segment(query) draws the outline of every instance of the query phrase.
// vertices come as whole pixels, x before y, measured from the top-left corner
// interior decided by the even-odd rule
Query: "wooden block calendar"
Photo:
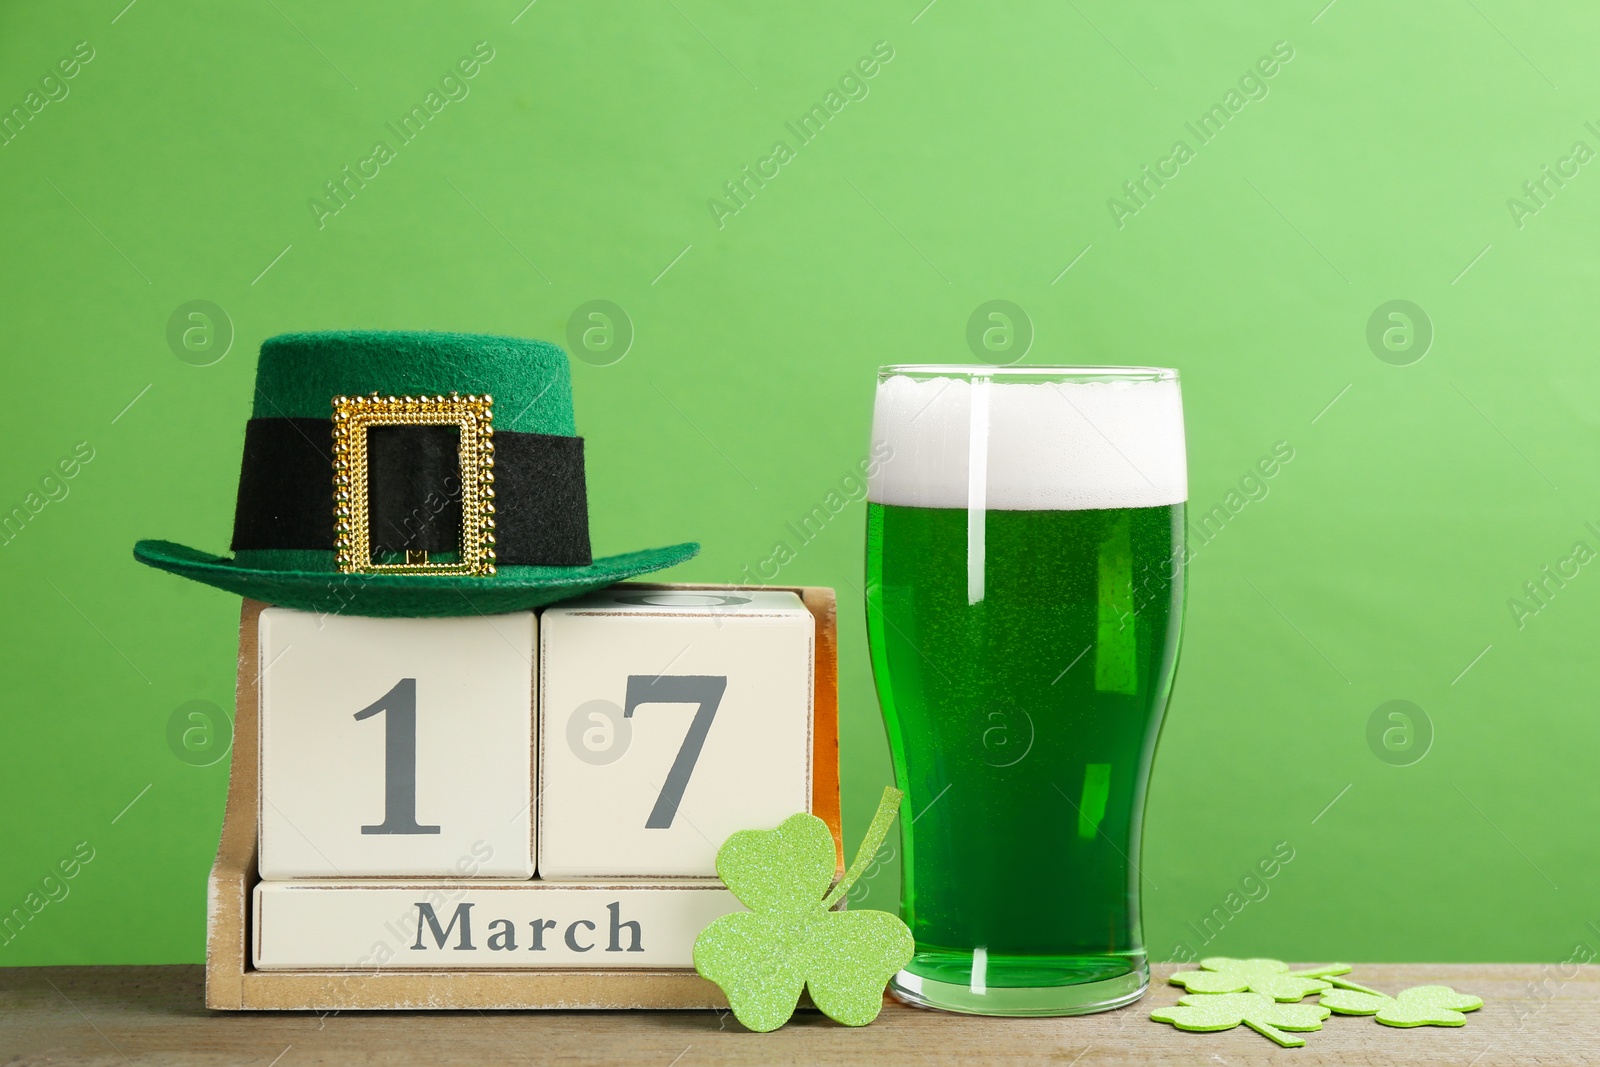
[[[246,600],[242,614],[233,768],[221,843],[210,881],[206,1000],[213,1009],[268,1009],[724,1007],[721,991],[694,973],[689,956],[695,935],[710,919],[742,907],[713,875],[715,848],[734,829],[771,825],[800,809],[825,819],[839,842],[835,602],[832,589],[624,584],[533,613],[453,619],[366,619],[293,612]]]

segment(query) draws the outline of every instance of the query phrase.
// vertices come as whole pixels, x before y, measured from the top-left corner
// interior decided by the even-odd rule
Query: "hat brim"
[[[236,561],[167,541],[145,540],[137,542],[133,556],[144,564],[248,598],[299,610],[378,617],[447,617],[502,613],[536,608],[684,562],[698,554],[700,545],[687,543],[598,558],[586,566],[500,566],[493,577],[446,575],[350,574],[333,571],[283,570],[243,567]]]

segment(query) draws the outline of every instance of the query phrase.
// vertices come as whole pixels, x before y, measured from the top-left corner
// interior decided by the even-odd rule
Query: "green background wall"
[[[85,40],[94,57],[0,147],[5,416],[0,422],[0,509],[45,504],[0,547],[0,914],[21,906],[80,841],[94,858],[0,950],[0,963],[198,961],[203,947],[204,883],[221,819],[227,760],[169,745],[168,718],[190,700],[231,708],[237,599],[136,566],[129,551],[139,536],[225,547],[256,346],[273,332],[322,327],[425,327],[565,339],[575,308],[601,298],[625,310],[633,343],[574,363],[580,433],[587,435],[597,551],[699,538],[706,551],[672,579],[736,581],[790,543],[779,581],[834,585],[841,595],[844,775],[851,847],[889,771],[867,664],[860,593],[864,505],[854,503],[803,546],[785,525],[813,509],[865,454],[875,366],[896,361],[970,361],[967,320],[984,301],[1012,300],[1032,323],[1026,362],[1137,362],[1178,366],[1185,381],[1193,509],[1227,516],[1192,565],[1186,647],[1149,797],[1146,937],[1156,958],[1221,952],[1311,959],[1560,960],[1597,937],[1596,642],[1600,366],[1592,356],[1600,222],[1598,18],[1580,3],[1069,3],[877,2],[740,6],[690,0],[597,5],[550,0],[336,7],[292,0],[216,4],[97,0],[0,7],[0,108],[23,107],[56,62]],[[409,145],[387,130],[481,41],[494,57]],[[875,47],[893,55],[807,145],[787,129]],[[382,139],[395,157],[321,225],[308,202]],[[195,299],[218,304],[235,334],[224,358],[218,339],[169,344],[168,319]],[[1280,841],[1294,850],[1264,899],[1230,907],[1229,894]],[[740,207],[722,189],[783,140],[794,156]],[[1369,743],[1369,718],[1389,700],[1414,702],[1413,733]],[[1295,456],[1252,499],[1228,494],[1281,441]],[[1135,201],[1122,190],[1181,141],[1193,156]],[[1369,345],[1368,318],[1399,298],[1420,305],[1388,335]],[[1293,57],[1233,99],[1225,97],[1273,46]],[[94,457],[68,482],[40,483],[81,441]],[[1206,144],[1187,128],[1216,103],[1230,119]],[[1546,565],[1568,571],[1538,602],[1523,592]],[[896,875],[881,872],[865,903],[892,907]],[[1209,945],[1194,930],[1218,907],[1226,919]]]

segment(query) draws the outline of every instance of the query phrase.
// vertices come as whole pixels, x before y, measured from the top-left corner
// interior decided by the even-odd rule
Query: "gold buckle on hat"
[[[333,450],[337,568],[342,573],[427,574],[489,576],[495,575],[495,537],[493,413],[491,395],[461,397],[453,392],[446,396],[340,396],[333,398]],[[404,564],[372,562],[368,486],[368,430],[369,426],[456,425],[459,429],[462,519],[458,562],[428,561],[426,552],[406,551]]]

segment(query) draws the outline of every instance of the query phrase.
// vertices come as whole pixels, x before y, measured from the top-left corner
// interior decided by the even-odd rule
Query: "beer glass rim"
[[[985,364],[894,364],[880,366],[878,373],[880,381],[894,376],[904,376],[916,379],[950,378],[965,379],[987,378],[1020,382],[1176,381],[1179,377],[1178,369],[1148,366],[1043,365],[1015,366],[997,366]]]

